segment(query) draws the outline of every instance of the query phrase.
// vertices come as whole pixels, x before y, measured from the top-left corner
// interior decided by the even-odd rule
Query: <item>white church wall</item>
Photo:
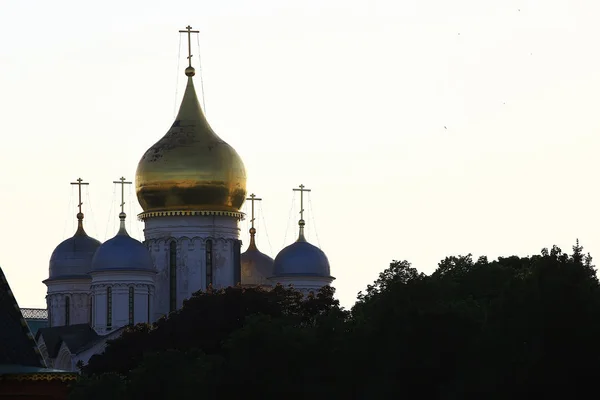
[[[222,238],[219,238],[213,242],[213,271],[214,276],[213,281],[213,287],[216,289],[235,285],[233,278],[234,271],[233,270],[233,258],[230,249],[232,247],[230,241]]]
[[[112,300],[112,325],[113,329],[115,328],[124,326],[128,324],[128,312],[129,284],[117,284],[113,285],[112,292],[113,299]]]
[[[107,323],[106,325],[107,317],[107,295],[106,286],[102,285],[103,286],[98,285],[98,286],[92,288],[92,294],[94,299],[93,304],[93,315],[92,328],[96,330],[97,333],[102,334],[107,331]]]
[[[168,268],[169,260],[169,241],[164,239],[155,239],[157,240],[147,241],[145,243],[153,259],[153,262],[157,272],[155,278],[155,284],[154,288],[155,292],[153,312],[153,321],[158,320],[162,315],[166,315],[168,313],[169,305],[169,272]]]
[[[208,237],[232,239],[238,239],[240,231],[237,218],[229,216],[217,215],[184,215],[182,216],[169,216],[153,217],[145,219],[145,225],[144,234],[146,240],[173,237],[177,238],[182,237],[200,237],[204,238]]]
[[[91,287],[94,298],[94,313],[93,328],[100,334],[108,333],[126,325],[130,324],[129,311],[130,288],[133,288],[133,323],[148,322],[148,304],[153,304],[155,272],[146,271],[104,271],[100,272],[92,272],[92,283]],[[108,295],[110,287],[110,302]]]
[[[181,308],[184,300],[190,297],[195,292],[199,290],[205,290],[207,286],[206,251],[206,240],[212,240],[213,268],[213,287],[219,288],[234,285],[234,264],[235,258],[233,254],[234,242],[238,240],[240,232],[237,219],[233,217],[212,215],[202,216],[174,216],[154,217],[146,219],[144,232],[145,236],[145,243],[151,254],[157,271],[155,288],[154,321],[170,312],[170,250],[172,241],[176,243],[176,308]]]
[[[48,288],[46,297],[49,316],[49,326],[59,326],[89,323],[90,319],[90,301],[89,296],[91,279],[65,279],[46,282]],[[70,311],[67,314],[67,305]]]
[[[152,320],[151,307],[153,297],[152,286],[146,285],[134,285],[134,324],[143,323],[150,323],[155,322]]]

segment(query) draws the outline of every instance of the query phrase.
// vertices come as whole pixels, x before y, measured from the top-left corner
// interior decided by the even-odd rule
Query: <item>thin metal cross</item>
[[[89,185],[89,183],[83,182],[82,178],[79,178],[75,181],[77,182],[71,182],[72,185],[78,185],[78,197],[79,201],[78,206],[79,212],[81,215],[82,211],[82,203],[83,205],[82,198],[82,185]]]
[[[294,187],[293,191],[299,191],[300,193],[300,208],[301,208],[300,212],[300,216],[301,220],[304,220],[303,215],[304,210],[303,205],[303,193],[305,192],[309,192],[312,190],[310,189],[305,189],[305,187],[302,183],[299,187],[299,189],[295,189]]]
[[[254,223],[255,219],[254,212],[254,202],[256,201],[260,201],[263,199],[261,198],[257,198],[255,194],[253,193],[245,200],[250,200],[251,202],[251,228],[254,228]]]
[[[199,33],[199,31],[197,30],[192,30],[192,27],[188,25],[186,28],[186,30],[179,30],[180,33],[187,33],[188,37],[188,53],[189,67],[191,67],[191,56],[192,58],[191,49],[191,33]]]
[[[124,207],[125,203],[124,196],[124,188],[126,184],[132,184],[132,182],[128,182],[124,177],[122,177],[118,180],[120,181],[113,181],[113,183],[122,185],[121,186],[121,205],[120,203],[121,209],[121,213],[124,213]]]

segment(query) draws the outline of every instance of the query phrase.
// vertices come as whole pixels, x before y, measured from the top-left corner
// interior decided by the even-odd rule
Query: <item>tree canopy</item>
[[[531,257],[501,257],[491,262],[484,256],[474,261],[471,255],[446,257],[431,275],[420,273],[406,261],[393,261],[377,280],[358,295],[357,303],[348,311],[341,308],[332,288],[326,287],[306,298],[292,288],[277,287],[269,291],[236,287],[194,294],[182,308],[151,326],[143,325],[128,328],[122,336],[109,343],[104,354],[95,356],[82,369],[82,377],[72,389],[72,399],[90,398],[102,388],[103,397],[126,398],[226,398],[237,395],[266,398],[279,395],[288,398],[370,398],[487,399],[527,398],[555,395],[575,397],[591,389],[600,370],[600,350],[596,344],[600,334],[600,287],[592,261],[577,242],[570,255],[555,246]]]

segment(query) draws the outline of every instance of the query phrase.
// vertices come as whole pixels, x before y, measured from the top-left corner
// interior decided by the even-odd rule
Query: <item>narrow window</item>
[[[147,323],[150,323],[150,305],[151,301],[150,296],[150,289],[148,286],[147,303]]]
[[[52,326],[52,303],[50,299],[51,298],[47,298],[47,302],[48,318],[48,323],[51,328]]]
[[[233,254],[234,280],[234,285],[241,284],[241,241],[235,239],[234,244]]]
[[[108,286],[107,291],[107,306],[106,323],[107,329],[111,329],[112,323],[112,288]]]
[[[89,307],[89,324],[92,325],[93,325],[93,302],[94,296],[90,296]]]
[[[66,297],[65,302],[65,325],[70,325],[70,297]]]
[[[212,240],[207,240],[206,243],[206,287],[208,288],[213,282],[213,251]]]
[[[177,276],[177,261],[176,263],[177,255],[177,247],[176,242],[170,242],[169,263],[169,267],[170,289],[170,312],[175,311],[177,303],[176,304]]]
[[[129,324],[132,325],[134,324],[134,287],[130,285],[129,290]]]

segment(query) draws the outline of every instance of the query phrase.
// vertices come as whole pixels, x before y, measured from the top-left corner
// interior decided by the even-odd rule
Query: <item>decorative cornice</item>
[[[9,381],[9,380],[14,381],[48,381],[59,380],[64,382],[69,381],[76,380],[79,375],[74,372],[58,372],[54,373],[50,372],[48,373],[40,373],[10,374],[5,374],[0,377],[0,381],[4,380]]]
[[[200,211],[186,210],[188,211],[157,211],[143,212],[137,215],[140,221],[145,221],[146,219],[159,217],[178,216],[226,216],[235,218],[240,221],[244,220],[245,214],[241,212],[223,211],[210,211],[206,210]]]
[[[108,287],[121,288],[127,288],[132,286],[138,288],[152,287],[155,286],[151,283],[132,283],[134,282],[129,283],[115,282],[117,283],[112,282],[108,283],[109,282],[105,282],[101,283],[98,283],[91,285],[91,290],[98,289],[104,289]]]
[[[85,298],[89,296],[89,289],[84,292],[85,291],[76,292],[65,290],[66,291],[54,292],[47,295],[50,299],[62,299],[65,297],[81,298]]]
[[[178,236],[180,237],[167,236],[163,237],[146,239],[144,243],[147,247],[149,251],[160,251],[162,246],[162,250],[168,251],[171,242],[177,242],[177,252],[182,251],[183,242],[188,240],[188,250],[194,251],[195,247],[195,242],[199,243],[201,248],[204,246],[207,240],[212,240],[213,243],[218,242],[223,243],[224,245],[240,240],[229,237],[226,237],[221,235],[217,236],[213,233],[208,236],[203,237],[201,236]]]

